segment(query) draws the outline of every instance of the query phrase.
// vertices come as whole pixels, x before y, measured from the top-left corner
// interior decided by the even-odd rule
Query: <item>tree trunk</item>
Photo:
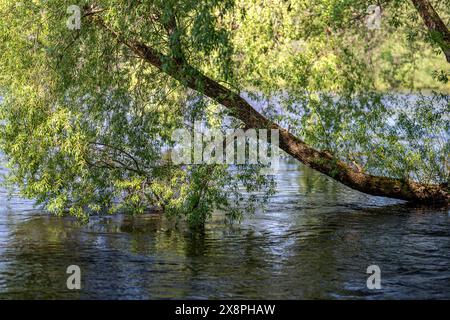
[[[446,56],[446,60],[450,63],[450,32],[442,20],[434,9],[431,4],[428,0],[411,0],[424,21],[424,22],[431,34],[436,34],[439,38],[437,42]]]
[[[182,82],[188,87],[201,93],[228,108],[233,116],[241,120],[247,128],[264,129],[279,129],[280,148],[290,155],[306,165],[353,189],[375,196],[382,196],[417,202],[448,203],[450,196],[445,185],[427,185],[414,182],[370,175],[358,172],[329,153],[315,149],[265,117],[258,112],[244,99],[238,94],[226,88],[180,59],[173,59],[156,51],[152,48],[142,43],[127,39],[106,25],[102,19],[94,16],[92,19],[100,26],[112,35],[116,40],[124,45],[147,62],[174,78]]]

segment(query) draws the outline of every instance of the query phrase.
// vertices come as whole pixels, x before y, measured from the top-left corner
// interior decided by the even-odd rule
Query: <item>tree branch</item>
[[[441,185],[428,185],[397,179],[369,175],[355,170],[329,153],[321,151],[315,149],[265,117],[258,112],[244,99],[238,94],[232,91],[205,75],[195,68],[183,61],[173,59],[140,42],[128,39],[105,24],[101,17],[91,16],[94,22],[118,41],[129,48],[133,52],[148,63],[181,82],[186,86],[201,93],[228,108],[232,115],[242,121],[247,128],[264,129],[279,129],[280,148],[293,157],[310,167],[353,189],[372,195],[388,197],[411,201],[424,202],[443,202],[448,203],[450,196],[445,186]]]
[[[442,20],[429,1],[430,0],[411,0],[417,10],[421,16],[430,33],[433,35],[437,35],[437,44],[439,45],[446,57],[446,61],[450,63],[450,31]]]

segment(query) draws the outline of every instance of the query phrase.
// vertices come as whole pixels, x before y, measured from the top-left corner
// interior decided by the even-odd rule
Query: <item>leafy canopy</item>
[[[346,162],[370,173],[426,182],[444,182],[448,180],[448,160],[449,68],[432,36],[427,33],[412,5],[407,1],[383,1],[383,21],[381,30],[368,31],[363,22],[369,2],[365,1],[319,0],[176,0],[134,1],[109,0],[94,2],[104,22],[117,33],[128,39],[141,42],[174,59],[183,59],[220,83],[252,100],[263,114],[281,124],[318,149],[328,150]],[[11,168],[8,182],[19,187],[21,192],[57,214],[67,213],[86,219],[91,213],[124,211],[141,212],[152,206],[163,208],[169,216],[186,218],[191,225],[201,226],[214,210],[225,210],[232,220],[255,210],[257,202],[267,200],[274,188],[272,178],[260,174],[258,166],[246,165],[231,168],[225,165],[177,166],[170,163],[168,155],[174,130],[191,126],[196,121],[204,121],[210,128],[242,127],[238,121],[231,121],[223,108],[143,61],[87,17],[82,18],[81,30],[71,30],[65,25],[69,16],[66,11],[73,1],[1,0],[0,5],[0,119],[0,145]],[[448,22],[450,2],[446,0],[432,3]],[[91,1],[78,1],[79,6],[93,5]]]

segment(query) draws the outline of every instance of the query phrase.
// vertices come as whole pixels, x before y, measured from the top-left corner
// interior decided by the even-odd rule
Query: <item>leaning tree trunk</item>
[[[100,17],[92,15],[92,19],[119,42],[126,46],[135,54],[158,69],[183,83],[188,87],[201,93],[229,109],[233,116],[239,119],[249,128],[262,129],[279,129],[280,148],[304,164],[351,188],[371,195],[388,197],[417,202],[448,203],[450,196],[446,187],[442,185],[428,185],[386,177],[375,176],[357,171],[329,153],[315,149],[265,117],[258,112],[244,99],[238,94],[226,88],[190,65],[184,59],[167,56],[140,42],[127,39],[104,23]]]
[[[436,35],[438,44],[444,53],[448,62],[450,63],[450,31],[435,10],[431,4],[428,0],[411,0],[424,21],[425,24],[432,35]]]

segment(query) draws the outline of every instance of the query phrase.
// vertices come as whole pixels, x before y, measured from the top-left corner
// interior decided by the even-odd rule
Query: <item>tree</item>
[[[117,1],[89,2],[81,8],[83,16],[80,30],[69,30],[66,25],[68,1],[27,1],[21,5],[6,0],[0,5],[1,59],[2,74],[0,82],[2,101],[1,147],[11,164],[10,182],[21,187],[22,194],[36,199],[52,211],[63,213],[67,208],[73,215],[84,216],[90,212],[121,210],[125,208],[141,211],[150,206],[157,206],[169,214],[186,216],[192,225],[201,225],[216,208],[226,210],[233,219],[255,208],[256,196],[244,199],[240,190],[241,183],[250,191],[264,191],[266,200],[273,190],[273,180],[259,173],[260,166],[244,165],[233,171],[225,165],[175,166],[164,157],[164,150],[172,145],[171,133],[200,119],[212,127],[230,125],[223,118],[231,118],[233,127],[279,129],[281,149],[308,166],[352,188],[369,194],[423,202],[448,202],[448,125],[449,97],[445,92],[446,65],[432,51],[432,45],[442,48],[442,41],[432,42],[423,34],[423,26],[410,17],[415,7],[396,1],[386,4],[387,30],[368,32],[363,26],[367,3],[361,0],[350,4],[331,0],[263,1]],[[421,95],[414,74],[419,63],[434,65],[441,76],[434,79],[430,73],[424,86],[433,86],[441,91],[431,95]],[[389,91],[399,88],[416,89],[413,100]],[[265,105],[258,110],[248,102],[250,98]],[[405,35],[401,41],[391,31]],[[289,124],[289,130],[282,128],[278,123]],[[404,52],[400,59],[391,52]],[[417,55],[417,46],[427,48]],[[443,30],[426,25],[432,32]]]

